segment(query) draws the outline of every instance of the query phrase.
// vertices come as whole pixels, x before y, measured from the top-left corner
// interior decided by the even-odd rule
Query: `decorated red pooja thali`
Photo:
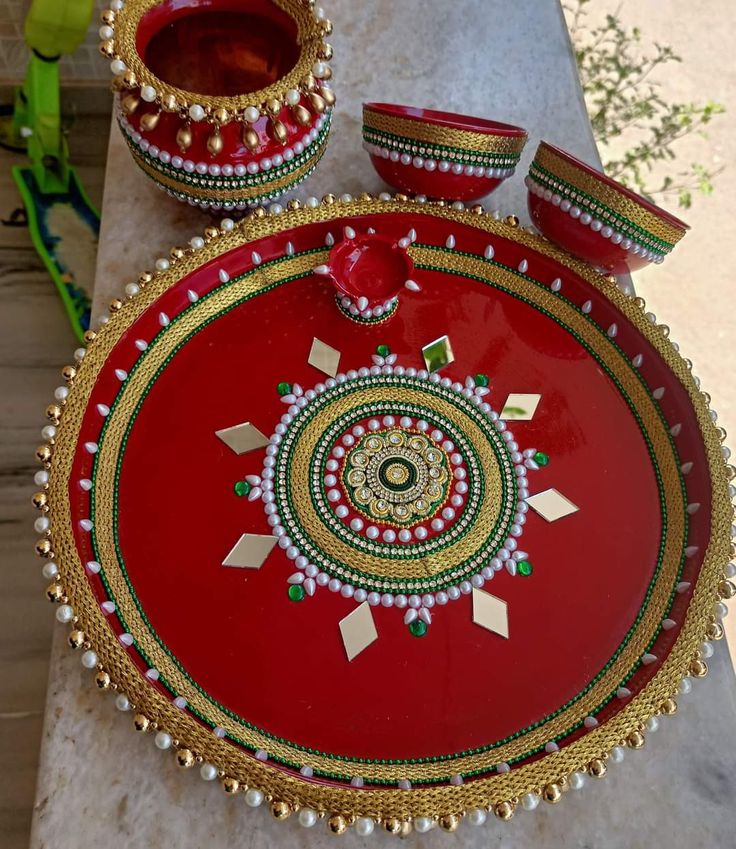
[[[36,500],[48,521],[37,551],[51,563],[49,594],[99,688],[116,690],[117,706],[162,749],[255,807],[267,803],[277,820],[293,814],[307,827],[326,817],[331,832],[455,830],[463,815],[480,825],[491,812],[503,820],[601,776],[646,737],[706,669],[727,595],[732,512],[721,436],[689,365],[640,301],[623,295],[614,282],[508,221],[475,211],[367,197],[256,211],[237,225],[227,219],[133,284],[128,300],[112,302],[110,316],[57,392]]]

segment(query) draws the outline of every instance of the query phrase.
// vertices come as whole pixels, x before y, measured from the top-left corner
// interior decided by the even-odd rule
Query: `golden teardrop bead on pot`
[[[333,58],[333,49],[330,44],[325,42],[320,49],[319,54],[321,59],[328,61]]]
[[[676,713],[678,705],[674,698],[667,698],[662,704],[660,709],[663,715],[671,715]]]
[[[46,417],[53,423],[57,424],[62,412],[61,407],[57,404],[49,404],[46,409]]]
[[[110,677],[108,673],[104,671],[98,671],[95,677],[95,683],[98,689],[102,690],[106,690],[110,688],[111,681]]]
[[[32,497],[32,502],[34,507],[45,512],[45,508],[47,508],[48,501],[48,497],[46,492],[40,491],[35,493]]]
[[[633,749],[638,749],[642,748],[645,744],[645,738],[643,734],[639,731],[635,731],[630,733],[626,739],[626,742],[629,747]]]
[[[110,25],[114,24],[115,16],[115,11],[108,9],[104,9],[100,14],[100,19],[103,24]]]
[[[335,104],[336,98],[333,90],[323,86],[320,90],[320,95],[329,108]]]
[[[706,635],[708,640],[719,640],[723,639],[724,634],[724,630],[722,625],[717,622],[712,622],[708,627],[706,631]]]
[[[269,122],[267,131],[270,137],[275,141],[283,145],[285,144],[288,138],[288,132],[284,123],[277,119],[272,118]]]
[[[101,54],[108,57],[112,57],[115,51],[114,40],[108,39],[101,42],[99,46],[99,50]]]
[[[332,814],[328,820],[328,828],[331,834],[342,835],[347,831],[348,826],[346,818],[340,814]]]
[[[221,153],[224,147],[224,143],[218,128],[215,131],[208,137],[206,145],[208,150],[211,155],[215,156]]]
[[[161,111],[146,113],[140,117],[140,127],[145,131],[149,132],[154,130],[158,124],[161,116]]]
[[[327,65],[324,70],[321,77],[322,80],[326,81],[331,79],[333,74],[331,67]]]
[[[214,111],[213,116],[214,120],[221,126],[226,125],[230,119],[230,115],[227,109],[223,107],[219,107]]]
[[[237,793],[240,787],[239,781],[232,777],[227,776],[222,779],[222,786],[224,791],[229,794],[233,794]]]
[[[704,660],[696,659],[691,664],[689,670],[690,674],[694,677],[699,678],[705,677],[708,672],[708,665]]]
[[[130,70],[126,70],[122,76],[124,85],[128,88],[134,88],[137,84],[137,79],[135,73]]]
[[[87,330],[84,335],[84,339],[88,344],[94,341],[97,335],[95,331],[91,330]]]
[[[271,803],[270,810],[273,817],[278,821],[282,821],[286,819],[291,815],[292,810],[288,802],[275,800]]]
[[[71,648],[77,649],[81,648],[84,644],[86,640],[86,636],[84,632],[80,630],[73,630],[70,634],[68,638],[68,642]]]
[[[36,554],[40,557],[47,559],[52,559],[52,548],[51,541],[45,537],[36,541],[35,548]]]
[[[260,143],[260,139],[258,133],[250,126],[244,123],[242,130],[242,140],[246,147],[253,151],[259,147]]]
[[[724,579],[718,583],[718,593],[722,599],[732,599],[736,593],[736,585],[731,581]]]
[[[507,821],[513,818],[515,811],[514,805],[509,801],[504,801],[494,806],[493,811],[495,816],[503,821]]]
[[[56,603],[60,602],[63,595],[63,588],[57,583],[52,583],[47,587],[46,592],[47,599],[51,602]]]
[[[163,96],[161,100],[161,104],[164,111],[170,112],[174,112],[178,110],[178,103],[176,97],[172,94],[168,94]]]
[[[303,126],[310,124],[312,119],[312,115],[306,107],[300,104],[298,104],[291,108],[292,115],[297,123]]]
[[[402,821],[395,817],[391,817],[383,820],[383,827],[388,834],[397,835],[401,833],[402,825]]]
[[[176,135],[176,142],[180,150],[184,153],[191,146],[193,139],[191,125],[186,122],[178,131]]]
[[[123,300],[116,298],[111,301],[109,305],[109,310],[111,313],[119,311],[123,305]]]
[[[281,101],[275,98],[274,98],[267,101],[265,105],[266,110],[269,115],[273,116],[277,116],[281,111],[283,105]]]
[[[150,723],[149,719],[145,715],[141,714],[137,714],[133,717],[133,721],[135,729],[140,732],[144,732],[148,730]]]
[[[310,73],[303,79],[302,84],[303,88],[309,91],[315,90],[316,84],[316,80],[314,76]]]
[[[438,823],[441,830],[448,832],[453,832],[457,830],[460,822],[460,817],[455,814],[447,814],[439,817]]]
[[[179,766],[185,769],[191,768],[194,764],[196,759],[192,751],[188,749],[179,749],[176,754],[176,761]]]
[[[607,767],[605,761],[602,759],[593,759],[588,766],[588,771],[591,776],[595,778],[600,778],[604,777],[607,771]]]
[[[49,463],[52,453],[52,448],[48,445],[45,444],[38,447],[35,453],[36,457],[41,463],[45,465]]]
[[[550,804],[557,804],[562,798],[562,791],[558,784],[554,783],[546,784],[542,791],[542,796],[545,801]]]
[[[315,113],[322,114],[326,110],[327,106],[324,99],[320,95],[313,91],[308,92],[308,98],[311,106]]]
[[[140,104],[140,98],[134,94],[128,94],[122,98],[121,104],[124,115],[130,115],[135,112]]]

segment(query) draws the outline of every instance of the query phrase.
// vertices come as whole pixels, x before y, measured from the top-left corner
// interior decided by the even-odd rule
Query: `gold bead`
[[[308,91],[312,91],[316,86],[316,79],[311,73],[306,76],[302,82],[302,86]]]
[[[208,137],[206,144],[208,150],[211,155],[215,156],[221,153],[224,147],[224,143],[218,128],[216,128],[214,132]]]
[[[150,112],[143,115],[140,120],[140,126],[145,131],[153,131],[158,124],[161,116],[160,110],[155,112]]]
[[[178,102],[176,98],[173,94],[165,94],[161,100],[161,104],[164,111],[171,112],[176,112],[178,109]]]
[[[84,334],[84,339],[87,343],[91,343],[95,340],[97,335],[95,331],[91,330],[87,330]]]
[[[35,548],[37,555],[44,558],[51,559],[52,551],[51,541],[47,538],[41,538],[36,543]]]
[[[301,208],[301,203],[297,198],[293,198],[288,201],[286,205],[287,209],[293,211],[297,210]]]
[[[394,196],[394,200],[400,202],[405,202],[409,200],[408,195],[401,193],[396,193]],[[446,205],[444,201],[437,205]]]
[[[35,453],[37,458],[41,463],[45,465],[49,463],[52,454],[52,450],[50,446],[45,444],[38,447]]]
[[[495,816],[503,821],[507,821],[514,817],[515,810],[514,805],[509,801],[504,801],[494,806],[493,811]]]
[[[308,99],[314,112],[320,114],[326,110],[327,106],[325,101],[322,96],[311,90],[308,94]]]
[[[150,721],[145,715],[138,713],[133,717],[133,721],[135,729],[140,732],[144,732],[147,731],[150,725]]]
[[[176,140],[177,145],[182,152],[186,152],[191,145],[193,140],[193,137],[190,124],[186,123],[177,131]]]
[[[56,603],[60,601],[63,595],[63,589],[60,584],[56,583],[51,583],[46,589],[46,595],[49,601]]]
[[[123,300],[115,298],[111,301],[109,305],[109,309],[110,313],[119,311],[123,305]]]
[[[170,253],[170,258],[175,261],[182,259],[185,256],[186,252],[182,247],[176,246],[171,248]]]
[[[221,126],[226,125],[230,120],[230,114],[228,110],[223,107],[219,107],[214,111],[213,116],[214,120]]]
[[[731,581],[724,579],[718,583],[718,593],[722,599],[731,599],[736,593],[736,585]]]
[[[374,200],[375,198],[370,193],[366,192],[362,192],[359,196],[358,200],[365,202],[370,202]]]
[[[342,835],[347,831],[348,825],[345,817],[340,814],[332,814],[328,820],[328,828],[331,834]]]
[[[605,761],[602,759],[593,759],[588,766],[588,771],[591,776],[595,778],[600,778],[604,777],[607,771],[607,767]]]
[[[286,144],[288,137],[288,132],[284,123],[279,120],[272,118],[269,122],[267,130],[270,137],[275,141],[283,145]]]
[[[232,777],[226,776],[222,778],[221,783],[224,791],[228,794],[235,794],[239,791],[240,785],[239,781]]]
[[[110,25],[114,24],[115,16],[115,12],[109,9],[105,9],[100,14],[100,19],[103,24]]]
[[[45,511],[45,509],[48,509],[48,497],[46,492],[36,492],[32,497],[32,503],[37,509]]]
[[[323,196],[322,201],[322,205],[332,205],[336,203],[336,197],[333,193],[328,193]]]
[[[331,79],[333,74],[331,67],[327,65],[321,78],[322,80],[327,81]]]
[[[140,104],[140,98],[136,95],[131,93],[122,98],[121,103],[122,109],[125,115],[131,115],[137,110]]]
[[[504,223],[511,227],[518,228],[519,226],[519,220],[517,216],[514,215],[510,215],[504,218]]]
[[[111,683],[110,677],[108,673],[104,671],[98,671],[95,677],[95,682],[98,689],[105,690],[109,688]]]
[[[333,106],[336,101],[336,97],[333,90],[329,88],[325,87],[320,87],[320,95],[327,105],[329,107]]]
[[[262,207],[257,207],[252,211],[250,215],[255,218],[262,218],[266,216],[266,210]]]
[[[443,831],[450,832],[456,831],[460,822],[460,817],[455,814],[447,814],[440,817],[438,821],[439,826]]]
[[[71,381],[76,377],[77,371],[75,367],[70,365],[63,367],[61,374],[65,381]]]
[[[691,664],[689,670],[690,674],[694,677],[699,678],[705,677],[708,672],[708,665],[704,660],[696,659]]]
[[[57,424],[62,412],[62,408],[57,404],[49,404],[46,409],[46,417],[53,422],[51,423]]]
[[[480,204],[474,204],[470,209],[471,214],[481,215],[484,213],[484,209],[482,205]]]
[[[409,820],[402,820],[402,826],[400,834],[400,837],[404,838],[409,836],[413,830],[412,822]]]
[[[333,49],[330,44],[325,42],[322,45],[319,52],[319,55],[321,59],[328,61],[333,57]]]
[[[400,834],[402,827],[402,821],[395,817],[391,817],[383,820],[383,827],[388,834],[396,835]]]
[[[137,79],[133,71],[128,70],[123,73],[122,77],[124,85],[128,88],[132,88],[136,87],[137,83]]]
[[[213,226],[209,226],[205,228],[204,233],[205,239],[209,241],[216,238],[219,234],[219,229]]]
[[[138,282],[141,286],[145,286],[147,284],[153,279],[153,273],[146,271],[141,273],[138,277]]]
[[[176,759],[179,766],[185,769],[191,768],[194,764],[196,760],[192,751],[188,749],[179,749],[176,753]]]
[[[562,791],[559,785],[555,783],[551,783],[543,786],[542,795],[543,799],[550,804],[556,804],[562,799]]]
[[[271,815],[278,821],[282,821],[286,819],[291,815],[292,811],[291,807],[287,802],[283,801],[273,800],[270,807]]]
[[[724,635],[724,630],[722,625],[717,622],[712,622],[708,627],[706,631],[706,636],[708,640],[713,640],[717,641],[722,639]]]
[[[662,704],[660,709],[663,715],[671,715],[676,713],[678,705],[674,698],[667,698]]]
[[[241,134],[243,143],[250,150],[256,150],[260,145],[260,138],[257,132],[251,126],[244,124],[242,128],[242,132]]]
[[[84,632],[80,630],[73,630],[70,634],[68,638],[68,642],[71,648],[77,649],[81,648],[84,644],[86,640],[86,636]]]
[[[563,794],[567,792],[571,789],[570,786],[569,781],[567,776],[563,776],[555,782],[559,787]]]
[[[267,101],[265,105],[266,110],[268,114],[275,117],[280,113],[283,105],[280,100],[274,98]]]
[[[108,39],[102,41],[99,45],[99,50],[101,54],[108,57],[112,57],[115,52],[115,47],[113,39]]]
[[[635,731],[630,733],[626,739],[626,742],[629,747],[633,749],[638,749],[642,748],[645,744],[645,738],[643,734],[639,731]]]
[[[311,114],[307,108],[300,104],[298,104],[290,108],[295,121],[299,124],[303,126],[310,124],[312,119]]]
[[[330,35],[333,30],[333,26],[331,21],[327,19],[321,20],[321,26],[322,30],[325,35]]]

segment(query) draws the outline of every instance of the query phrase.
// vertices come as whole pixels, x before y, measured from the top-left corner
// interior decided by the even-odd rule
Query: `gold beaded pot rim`
[[[673,245],[683,238],[690,226],[675,217],[651,204],[624,186],[591,167],[576,159],[566,152],[542,141],[537,150],[533,162],[554,176],[589,196],[639,227]]]
[[[253,214],[228,232],[210,234],[204,247],[175,262],[169,270],[156,274],[139,295],[124,304],[98,332],[75,376],[60,424],[52,458],[49,491],[53,517],[54,545],[59,554],[60,580],[75,610],[74,629],[84,630],[114,685],[127,694],[137,713],[146,716],[184,745],[242,784],[262,789],[275,799],[325,812],[341,811],[374,818],[431,816],[456,813],[515,800],[599,759],[640,729],[672,694],[687,673],[710,624],[723,568],[729,560],[731,513],[726,466],[722,456],[719,435],[711,419],[706,399],[696,386],[688,367],[661,330],[646,319],[640,301],[628,298],[611,282],[539,237],[489,217],[430,204],[366,199],[338,203],[332,202],[275,216]],[[556,261],[601,290],[654,348],[687,391],[698,422],[710,474],[712,503],[711,536],[688,610],[670,653],[641,691],[608,720],[555,753],[501,773],[460,784],[419,787],[409,791],[393,788],[367,790],[310,781],[258,760],[224,740],[219,739],[147,683],[124,648],[111,634],[108,624],[91,589],[75,546],[71,525],[68,485],[79,427],[100,367],[128,328],[168,288],[194,268],[252,240],[268,236],[296,226],[354,215],[388,214],[393,212],[435,217],[474,227],[485,233],[509,239]],[[274,281],[274,270],[265,267],[257,272],[262,286]]]
[[[490,129],[486,132],[452,126],[428,118],[401,116],[392,112],[383,111],[381,107],[390,105],[378,104],[363,104],[363,124],[367,128],[400,136],[415,141],[485,153],[494,153],[521,154],[527,140],[527,133],[523,129],[499,123],[496,130]]]
[[[137,32],[140,21],[150,9],[169,0],[126,0],[122,9],[115,14],[113,39],[114,55],[125,63],[126,67],[136,75],[136,87],[151,86],[156,90],[156,101],[160,106],[166,97],[174,97],[181,109],[198,103],[210,113],[221,107],[233,114],[251,106],[264,110],[269,100],[283,100],[287,91],[292,89],[301,90],[308,88],[314,64],[320,61],[320,54],[324,47],[322,26],[315,16],[310,6],[302,0],[269,0],[292,18],[297,28],[296,40],[300,51],[296,65],[279,80],[264,88],[234,96],[222,96],[206,95],[179,88],[160,79],[147,67],[136,46]]]

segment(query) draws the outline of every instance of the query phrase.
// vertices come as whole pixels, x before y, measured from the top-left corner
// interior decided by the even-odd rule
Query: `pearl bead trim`
[[[511,176],[515,173],[515,167],[488,167],[480,165],[463,164],[457,161],[453,162],[399,152],[398,150],[385,148],[364,141],[363,148],[371,155],[406,166],[411,166],[431,172],[450,173],[454,175],[461,175],[477,177],[484,177],[488,179],[504,179]]]

